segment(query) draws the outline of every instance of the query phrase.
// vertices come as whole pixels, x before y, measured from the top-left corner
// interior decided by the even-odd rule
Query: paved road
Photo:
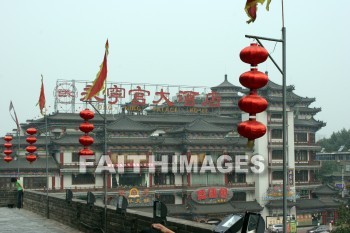
[[[9,208],[0,208],[0,232],[3,233],[77,233],[81,231],[79,231],[53,220],[40,216],[29,211],[23,209]]]

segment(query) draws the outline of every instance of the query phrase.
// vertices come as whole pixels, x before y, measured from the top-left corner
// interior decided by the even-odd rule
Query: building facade
[[[104,137],[104,120],[98,113],[91,122],[96,126],[93,132],[94,143],[90,148],[95,151],[94,159],[90,161],[93,165],[87,167],[85,174],[80,172],[78,151],[83,148],[79,143],[79,138],[82,134],[78,127],[83,121],[77,113],[63,113],[58,111],[47,116],[48,130],[48,154],[50,163],[49,186],[50,190],[74,189],[72,190],[101,189],[104,185],[103,175],[95,173],[106,143],[108,155],[116,171],[121,166],[125,167],[123,173],[107,173],[105,183],[110,193],[110,202],[116,193],[126,195],[132,207],[149,209],[153,199],[159,199],[168,204],[170,215],[203,222],[213,221],[233,212],[240,213],[247,211],[262,212],[264,216],[274,217],[282,215],[280,188],[283,180],[282,165],[282,87],[271,81],[258,93],[269,101],[269,105],[266,111],[257,115],[258,120],[267,125],[267,134],[255,141],[254,149],[248,149],[246,139],[239,136],[236,131],[237,124],[247,117],[237,107],[238,101],[247,90],[231,84],[225,75],[224,81],[217,86],[211,88],[213,95],[203,97],[199,95],[192,99],[191,105],[177,99],[172,106],[164,104],[148,108],[137,106],[132,101],[122,106],[122,111],[118,114],[107,114],[107,138]],[[320,163],[316,159],[316,152],[320,150],[315,141],[315,133],[326,124],[314,119],[314,115],[322,109],[309,107],[316,99],[295,95],[293,86],[288,86],[287,91],[288,182],[288,198],[291,202],[289,215],[298,215],[297,199],[309,200],[312,196],[312,191],[322,184],[316,178],[315,173],[320,167]],[[45,118],[30,120],[21,125],[23,132],[30,127],[36,127],[39,132],[37,145],[39,152],[39,159],[31,164],[24,160],[25,147],[21,147],[18,161],[25,165],[16,174],[16,164],[12,162],[11,169],[3,160],[1,163],[2,177],[9,177],[15,174],[28,179],[27,167],[33,166],[38,172],[44,172],[45,165],[37,163],[45,160]],[[210,155],[216,168],[215,173],[208,171],[204,173],[184,172],[179,171],[179,155],[186,155],[188,163],[193,158],[197,159],[200,166],[207,165],[206,155]],[[235,168],[229,173],[217,172],[217,159],[222,155],[227,155],[235,166],[238,156],[247,156],[247,160],[241,160],[247,172]],[[251,172],[252,163],[251,158],[257,154],[263,156],[264,171],[258,174]],[[167,173],[162,172],[160,167],[156,166],[153,173],[151,166],[155,163],[161,163],[162,159],[170,167]],[[129,155],[140,156],[141,160],[137,163],[130,159]],[[15,134],[13,145],[16,151],[17,139]],[[22,135],[20,144],[25,145],[24,135]],[[154,160],[150,162],[150,155],[154,155]],[[40,184],[32,188],[43,188]],[[136,166],[139,172],[132,172]]]

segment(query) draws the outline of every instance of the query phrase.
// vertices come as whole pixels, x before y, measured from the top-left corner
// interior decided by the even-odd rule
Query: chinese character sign
[[[211,187],[207,188],[204,188],[196,190],[191,193],[191,199],[198,203],[205,204],[223,203],[228,202],[233,196],[234,195],[232,191],[224,187]]]

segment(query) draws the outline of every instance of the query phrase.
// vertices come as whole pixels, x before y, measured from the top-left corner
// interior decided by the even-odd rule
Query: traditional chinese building
[[[121,111],[116,114],[107,113],[107,138],[104,138],[104,119],[97,113],[91,122],[96,126],[92,134],[95,140],[91,148],[95,153],[95,167],[104,151],[104,142],[107,141],[108,154],[115,167],[124,166],[124,174],[108,174],[106,185],[109,191],[127,196],[132,207],[148,209],[154,199],[160,199],[167,204],[171,215],[203,222],[219,219],[230,213],[242,213],[246,211],[262,211],[264,216],[280,216],[283,208],[273,208],[271,203],[281,197],[271,198],[268,190],[282,184],[282,87],[271,81],[258,92],[270,102],[268,109],[256,117],[267,126],[267,134],[255,141],[254,151],[247,148],[245,138],[241,138],[236,132],[236,126],[246,116],[240,112],[237,103],[246,90],[231,84],[226,77],[220,85],[211,88],[210,94],[191,90],[178,90],[175,99],[170,98],[169,91],[162,89],[156,91],[157,98],[150,102],[145,98],[151,94],[139,86],[128,91],[115,85],[107,90],[110,97],[109,104],[117,103],[119,98],[126,98],[127,92],[132,96],[120,106]],[[295,95],[293,86],[288,86],[287,106],[288,133],[288,159],[290,199],[293,203],[299,198],[311,198],[313,190],[321,185],[314,174],[320,167],[319,161],[315,161],[315,153],[320,149],[315,143],[315,133],[326,124],[312,118],[320,110],[309,106],[316,100]],[[82,120],[77,113],[57,111],[47,116],[49,139],[48,150],[52,167],[50,171],[49,188],[53,190],[69,189],[78,190],[103,188],[103,176],[95,173],[94,167],[88,167],[86,173],[79,173],[79,151],[82,147],[79,143],[79,138],[82,134],[78,127]],[[173,159],[173,155],[185,155],[189,158],[196,157],[201,165],[206,155],[211,155],[214,160],[222,155],[228,155],[235,161],[236,156],[243,155],[250,157],[258,153],[264,157],[265,170],[261,175],[234,170],[228,174],[207,172],[203,174],[173,172],[173,167],[178,165]],[[44,147],[45,121],[42,119],[30,120],[21,125],[23,132],[30,127],[36,127],[39,132],[39,153],[43,155]],[[165,155],[170,168],[167,173],[162,173],[160,168],[156,168],[155,173],[150,173],[149,155],[155,155],[156,161],[161,162]],[[145,156],[138,165],[128,159],[128,155]],[[44,169],[39,162],[44,158],[40,155],[38,160],[30,164],[24,161],[25,166],[39,166]],[[61,85],[60,90],[55,92],[64,96],[74,89],[65,90]],[[25,169],[20,169],[19,175],[27,179],[28,175]],[[7,164],[2,162],[0,169],[2,175]],[[20,158],[24,159],[24,148],[21,148]],[[122,165],[118,160],[121,155],[125,159]],[[132,172],[135,166],[140,170],[136,174]],[[252,166],[248,158],[246,167]],[[25,144],[23,134],[21,145]],[[137,188],[138,195],[134,189],[131,195],[132,188]]]

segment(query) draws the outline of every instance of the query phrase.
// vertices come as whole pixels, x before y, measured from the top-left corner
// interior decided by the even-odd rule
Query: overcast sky
[[[244,38],[247,33],[266,37],[281,38],[282,19],[281,0],[272,0],[269,13],[265,10],[265,6],[259,6],[258,17],[254,24],[246,24],[247,17],[244,11],[245,0],[112,0],[108,1],[76,0],[49,1],[45,0],[10,1],[0,0],[0,73],[1,87],[0,116],[1,122],[0,135],[4,135],[15,127],[8,110],[11,99],[21,122],[40,116],[37,104],[40,88],[40,74],[44,74],[45,90],[49,111],[53,111],[54,100],[53,93],[57,79],[93,80],[102,61],[105,41],[108,37],[110,46],[108,80],[118,82],[151,83],[162,83],[201,86],[216,86],[222,82],[226,73],[230,82],[239,86],[238,78],[241,73],[249,70],[249,66],[239,60],[239,51],[251,43],[251,39]],[[318,132],[318,137],[328,137],[333,132],[344,128],[348,129],[350,113],[348,101],[350,97],[348,68],[350,67],[349,30],[349,16],[350,2],[346,0],[334,1],[285,1],[285,24],[287,31],[287,85],[295,85],[295,93],[301,96],[315,97],[316,101],[310,106],[323,108],[314,118],[327,122],[327,126]],[[260,71],[269,71],[269,78],[273,81],[281,84],[281,75],[270,60],[258,66]],[[264,41],[264,45],[281,66],[281,45]]]

